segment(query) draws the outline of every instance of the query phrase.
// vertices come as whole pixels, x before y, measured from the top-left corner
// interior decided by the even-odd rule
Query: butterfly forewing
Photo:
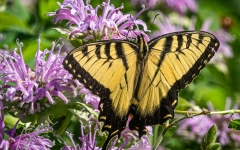
[[[136,72],[137,52],[138,47],[135,44],[128,41],[113,40],[111,41],[105,41],[93,43],[87,45],[81,46],[77,48],[68,54],[63,63],[65,69],[67,70],[87,88],[92,91],[92,93],[99,96],[101,100],[100,99],[99,109],[100,111],[99,120],[104,122],[103,131],[108,131],[109,135],[108,139],[104,147],[106,147],[107,142],[115,135],[120,135],[121,131],[125,128],[128,117],[129,111],[130,106],[134,88],[134,80]]]
[[[212,35],[208,33],[199,31],[189,31],[185,32],[181,32],[173,33],[161,36],[152,40],[148,43],[149,48],[149,52],[146,57],[143,71],[140,76],[139,89],[136,89],[136,101],[138,101],[135,105],[135,114],[133,118],[130,122],[130,129],[142,129],[145,125],[163,124],[165,121],[174,117],[174,108],[176,107],[178,100],[178,92],[182,89],[186,87],[194,78],[212,57],[219,46],[218,40]]]

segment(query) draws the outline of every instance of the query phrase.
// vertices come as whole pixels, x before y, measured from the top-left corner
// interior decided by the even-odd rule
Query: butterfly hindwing
[[[185,87],[198,75],[200,71],[213,56],[215,52],[219,47],[219,43],[217,39],[212,35],[206,32],[198,31],[187,31],[181,32],[173,33],[161,36],[154,39],[148,42],[148,47],[149,51],[146,58],[143,71],[140,75],[140,79],[138,87],[135,92],[135,105],[133,105],[132,113],[134,113],[133,117],[134,116],[129,125],[130,129],[134,129],[139,131],[140,137],[144,126],[158,124],[163,124],[166,120],[174,118],[174,108],[176,107],[178,100],[178,92]]]
[[[104,147],[106,147],[111,138],[116,135],[120,136],[121,131],[125,128],[128,117],[129,111],[130,106],[134,88],[134,81],[136,70],[136,65],[137,59],[136,50],[139,48],[133,43],[128,41],[112,40],[104,41],[88,44],[77,48],[69,53],[63,62],[64,68],[72,74],[74,78],[78,79],[86,88],[92,91],[92,93],[100,97],[100,101],[99,108],[100,112],[99,116],[99,120],[104,122],[104,127],[103,125],[102,131],[108,131],[109,135]]]

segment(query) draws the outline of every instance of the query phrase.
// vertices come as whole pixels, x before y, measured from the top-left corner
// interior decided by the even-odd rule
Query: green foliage
[[[236,120],[231,120],[230,124],[229,124],[228,128],[238,130],[240,130],[240,119],[234,119]]]
[[[16,42],[17,37],[23,44],[28,46],[23,48],[23,54],[26,61],[27,62],[31,63],[30,66],[34,66],[33,65],[32,57],[33,59],[37,48],[37,40],[40,34],[42,43],[41,45],[41,49],[50,48],[52,42],[63,36],[56,31],[52,29],[54,26],[51,20],[51,17],[47,17],[46,13],[49,12],[54,11],[58,9],[57,0],[50,0],[52,1],[45,0],[37,1],[37,3],[33,3],[30,7],[24,5],[18,0],[13,0],[13,3],[5,3],[4,7],[6,11],[0,11],[0,21],[1,19],[0,28],[0,33],[4,34],[4,37],[0,43],[0,49],[7,47],[12,50],[17,47]]]
[[[179,97],[178,102],[178,106],[177,104],[176,110],[180,110],[184,111],[185,110],[186,111],[193,107],[194,107],[194,105],[185,99],[181,97]]]
[[[204,150],[219,150],[221,146],[221,144],[220,143],[216,143],[217,129],[216,125],[213,125],[206,134],[205,134],[201,144],[201,149]]]
[[[0,20],[5,20],[3,21],[2,21],[0,26],[0,30],[8,30],[6,29],[12,30],[16,32],[30,32],[30,30],[25,22],[21,19],[16,16],[13,15],[13,14],[6,12],[0,12]],[[13,20],[9,20],[10,17]]]
[[[51,105],[48,109],[42,110],[38,114],[38,112],[34,114],[26,113],[26,116],[21,120],[23,123],[27,123],[30,122],[33,124],[37,123],[38,124],[44,123],[50,119],[59,118],[65,115],[68,109],[68,105],[66,105],[61,99],[57,99],[56,97],[55,101],[56,103],[55,105]],[[6,101],[3,101],[3,104],[10,107],[6,108],[6,110],[13,116],[18,118],[23,114],[25,113],[25,109],[24,109],[17,105],[17,103],[10,102]]]

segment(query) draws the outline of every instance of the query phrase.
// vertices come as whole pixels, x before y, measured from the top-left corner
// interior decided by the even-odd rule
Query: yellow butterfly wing
[[[167,120],[174,118],[174,108],[176,107],[178,100],[178,92],[187,86],[213,56],[219,45],[218,40],[210,33],[199,31],[188,31],[184,32],[180,32],[172,33],[155,38],[148,43],[148,51],[144,60],[143,72],[140,75],[140,79],[136,88],[133,100],[132,101],[131,113],[134,117],[130,122],[129,126],[131,130],[138,130],[140,138],[144,133],[145,135],[144,126],[148,125],[163,124]]]
[[[72,74],[74,78],[78,79],[86,88],[92,91],[92,93],[100,97],[100,101],[99,108],[100,111],[99,120],[104,122],[104,127],[103,125],[102,131],[108,131],[109,135],[107,140],[104,146],[105,148],[112,137],[117,135],[120,136],[121,131],[125,128],[129,113],[129,109],[131,104],[131,100],[133,95],[134,85],[134,80],[136,71],[137,55],[136,56],[138,47],[133,43],[128,41],[112,40],[107,41],[102,41],[94,43],[87,44],[79,47],[69,53],[66,57],[63,62],[64,68]]]

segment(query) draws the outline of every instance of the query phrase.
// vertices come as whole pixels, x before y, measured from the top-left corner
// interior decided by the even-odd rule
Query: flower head
[[[66,143],[65,142],[65,147],[64,145],[63,150],[76,150],[83,149],[81,150],[94,149],[98,150],[102,149],[97,146],[97,142],[96,137],[97,139],[97,133],[99,130],[100,125],[98,121],[95,119],[91,118],[91,115],[89,115],[88,125],[87,123],[87,125],[82,124],[81,127],[81,137],[79,137],[79,139],[81,142],[82,143],[81,146],[80,146],[74,142],[73,137],[73,135],[71,133],[67,132],[66,133],[68,136],[71,142],[72,146],[71,146]],[[86,131],[87,129],[87,133]]]
[[[50,150],[50,149],[53,145],[53,143],[48,139],[38,135],[40,134],[48,131],[52,129],[49,126],[45,127],[42,125],[40,125],[38,129],[35,131],[28,133],[24,134],[16,135],[16,128],[20,120],[21,120],[24,115],[23,114],[17,122],[15,126],[12,130],[9,130],[6,132],[9,136],[7,141],[4,137],[5,122],[4,124],[4,115],[3,110],[4,108],[2,103],[0,100],[0,149],[25,149],[44,150]]]
[[[141,136],[143,137],[134,145],[130,148],[128,149],[131,150],[151,150],[152,148],[152,147],[149,142],[148,136],[144,135],[145,136]]]
[[[56,53],[54,53],[55,45],[56,45],[54,41],[53,45],[51,50],[47,50],[41,51],[40,48],[40,39],[38,42],[38,49],[36,53],[35,60],[35,66],[32,70],[24,61],[22,54],[22,43],[17,42],[19,54],[17,53],[17,49],[15,49],[11,52],[5,51],[1,51],[2,59],[3,59],[0,63],[1,68],[0,73],[0,78],[3,83],[0,89],[0,94],[2,98],[5,102],[16,103],[20,108],[28,110],[29,113],[41,112],[41,110],[55,103],[53,97],[57,97],[63,100],[64,103],[68,103],[68,99],[63,95],[63,92],[69,92],[75,95],[75,91],[76,85],[74,81],[72,81],[71,76],[67,71],[62,68],[62,62],[65,56],[60,54],[61,46],[58,49]]]
[[[88,0],[85,5],[83,0],[66,0],[61,4],[59,4],[61,8],[55,13],[51,13],[48,15],[55,15],[54,22],[55,23],[59,22],[63,20],[68,20],[67,26],[68,24],[69,29],[67,29],[70,40],[73,36],[76,38],[80,37],[85,39],[86,41],[90,39],[95,40],[118,39],[126,39],[127,37],[136,38],[136,36],[140,34],[144,35],[145,40],[149,40],[147,35],[143,32],[148,32],[146,24],[141,20],[136,18],[145,10],[144,6],[140,12],[133,16],[129,14],[123,15],[120,9],[123,9],[123,5],[117,8],[110,4],[110,0],[107,0],[100,5],[94,8],[90,5]],[[103,9],[101,15],[98,15],[101,8]],[[139,26],[143,26],[143,30],[139,30]]]
[[[35,131],[30,133],[24,134],[19,135],[15,137],[10,137],[8,141],[9,143],[9,148],[12,149],[27,149],[44,150],[50,150],[50,149],[53,145],[53,143],[48,139],[38,135],[45,132],[47,132],[47,129],[40,127]]]

